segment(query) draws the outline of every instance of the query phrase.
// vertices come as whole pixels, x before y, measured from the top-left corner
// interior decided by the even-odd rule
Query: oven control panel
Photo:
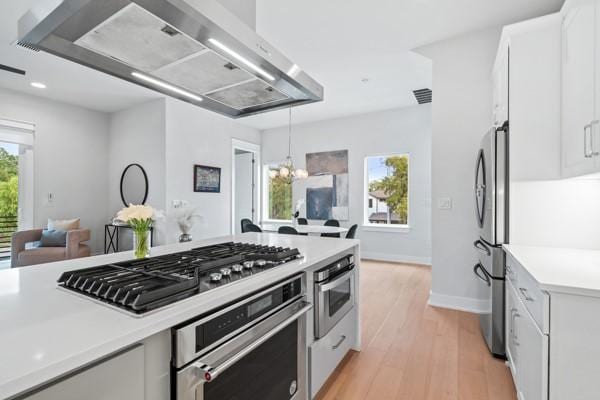
[[[196,326],[196,353],[207,347],[231,333],[243,327],[254,320],[259,318],[282,305],[292,299],[302,294],[302,284],[301,277],[298,278],[274,289],[257,297],[250,297],[247,302],[242,302],[242,304],[228,311],[218,315],[214,318]]]

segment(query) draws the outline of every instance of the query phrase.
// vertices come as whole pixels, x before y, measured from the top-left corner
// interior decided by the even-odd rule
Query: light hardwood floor
[[[320,400],[360,400],[508,400],[517,399],[510,373],[503,361],[494,358],[489,354],[479,330],[478,317],[469,313],[427,306],[430,287],[431,271],[430,267],[366,261],[361,263],[361,312],[362,352],[350,352],[316,397]]]

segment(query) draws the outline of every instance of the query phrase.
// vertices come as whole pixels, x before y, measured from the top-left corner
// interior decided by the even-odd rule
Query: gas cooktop
[[[92,298],[135,314],[140,315],[189,297],[251,276],[301,257],[298,249],[230,242],[197,248],[187,251],[139,260],[135,260],[64,272],[58,280],[58,285],[63,288]]]

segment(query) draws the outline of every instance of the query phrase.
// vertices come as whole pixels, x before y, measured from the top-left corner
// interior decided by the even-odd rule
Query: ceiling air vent
[[[423,89],[415,90],[413,92],[418,104],[422,104],[431,103],[432,101],[432,90],[427,88]]]
[[[1,64],[0,65],[0,70],[9,72],[14,73],[20,75],[25,75],[26,73],[26,71],[16,68]]]

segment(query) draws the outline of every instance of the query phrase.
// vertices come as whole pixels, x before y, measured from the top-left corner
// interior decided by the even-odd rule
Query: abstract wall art
[[[314,220],[325,220],[330,219],[345,220],[349,220],[349,210],[348,206],[349,200],[348,159],[348,150],[340,150],[338,151],[332,151],[306,154],[306,165],[309,176],[304,183],[306,187],[307,218]]]

